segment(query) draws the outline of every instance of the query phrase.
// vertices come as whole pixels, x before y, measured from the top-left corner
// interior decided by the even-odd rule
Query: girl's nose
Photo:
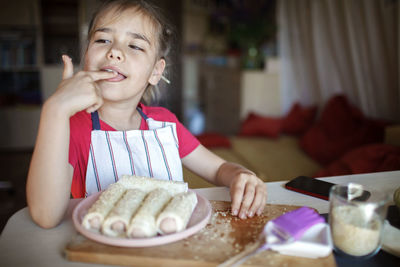
[[[122,52],[120,50],[113,48],[112,49],[111,48],[107,54],[107,58],[110,60],[122,61],[124,58]]]

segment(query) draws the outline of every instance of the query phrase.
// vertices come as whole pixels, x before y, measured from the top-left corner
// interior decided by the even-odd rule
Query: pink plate
[[[110,245],[124,247],[145,247],[162,245],[180,240],[196,233],[206,226],[210,218],[212,209],[209,201],[200,195],[196,193],[198,201],[197,205],[190,219],[186,229],[178,233],[147,238],[115,238],[106,236],[96,232],[85,229],[82,225],[82,221],[88,210],[91,206],[98,198],[101,192],[94,194],[83,200],[76,206],[73,212],[72,217],[75,228],[84,236],[97,242]]]

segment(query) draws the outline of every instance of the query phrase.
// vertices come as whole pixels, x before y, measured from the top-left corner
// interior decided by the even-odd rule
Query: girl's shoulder
[[[178,121],[176,115],[166,108],[165,107],[153,106],[146,106],[142,104],[140,104],[140,108],[141,107],[144,114],[145,114],[149,117],[155,120],[161,121],[176,122]]]
[[[90,138],[90,133],[92,129],[92,126],[91,115],[85,111],[81,111],[79,112],[78,112],[70,118],[70,136],[72,140],[79,140],[83,138],[84,136],[89,135]]]
[[[88,113],[84,110],[79,112],[78,112],[70,118],[70,125],[71,131],[87,131],[91,132],[92,128],[92,118],[90,113]],[[106,123],[100,119],[100,123],[101,127],[102,130],[111,131],[115,131],[115,129],[110,126]]]
[[[71,126],[77,126],[90,125],[91,128],[91,115],[85,111],[82,111],[78,112],[70,117],[70,122]]]

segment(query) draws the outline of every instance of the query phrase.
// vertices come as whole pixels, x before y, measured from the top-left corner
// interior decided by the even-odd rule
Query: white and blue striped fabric
[[[168,180],[183,181],[182,166],[178,148],[178,142],[175,123],[155,121],[151,118],[147,118],[146,121],[150,130],[112,131],[93,130],[91,133],[91,140],[89,156],[86,175],[86,196],[105,189],[111,184],[117,182],[122,175],[136,175]]]

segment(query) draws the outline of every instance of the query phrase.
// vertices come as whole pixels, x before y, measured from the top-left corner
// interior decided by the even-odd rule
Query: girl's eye
[[[135,45],[129,45],[130,48],[134,50],[144,51],[144,49]]]
[[[110,43],[110,41],[105,39],[99,39],[95,40],[95,43]]]

